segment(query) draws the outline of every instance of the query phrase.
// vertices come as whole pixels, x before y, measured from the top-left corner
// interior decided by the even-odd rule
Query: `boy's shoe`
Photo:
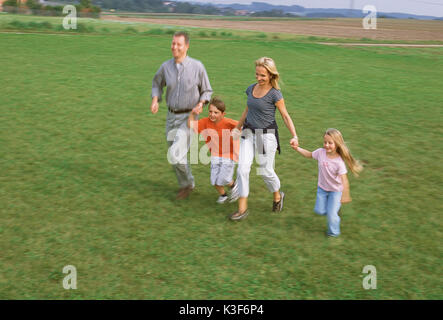
[[[237,211],[233,213],[230,217],[230,219],[236,221],[241,220],[247,217],[249,213],[249,210],[248,209],[241,214],[237,215],[239,212]]]
[[[280,191],[281,198],[280,201],[276,202],[273,202],[273,207],[272,211],[275,212],[281,212],[283,208],[284,199],[285,195],[284,192]]]
[[[225,203],[228,199],[228,197],[225,193],[225,195],[220,195],[217,201],[217,203],[221,204]]]

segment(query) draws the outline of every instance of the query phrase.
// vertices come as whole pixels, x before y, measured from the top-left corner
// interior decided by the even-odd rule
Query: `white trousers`
[[[240,197],[248,197],[249,191],[249,176],[254,157],[254,155],[258,165],[257,174],[261,175],[267,187],[270,192],[277,192],[280,188],[280,181],[274,170],[274,162],[277,149],[277,141],[275,135],[271,133],[262,134],[263,140],[263,146],[257,146],[257,137],[249,129],[244,134],[245,138],[240,138],[239,163],[238,161],[237,177],[236,182]],[[259,149],[263,149],[263,147],[265,151],[264,155]]]

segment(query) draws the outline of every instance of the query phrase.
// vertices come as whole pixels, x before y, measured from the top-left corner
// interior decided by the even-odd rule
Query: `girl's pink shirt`
[[[319,148],[312,153],[312,157],[318,161],[318,186],[326,191],[341,192],[343,191],[343,187],[342,182],[340,176],[347,173],[346,165],[340,156],[332,159],[328,158],[326,154],[326,150],[323,148]]]

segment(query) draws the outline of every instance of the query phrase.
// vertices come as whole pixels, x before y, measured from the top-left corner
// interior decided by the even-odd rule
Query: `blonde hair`
[[[272,87],[278,90],[280,90],[279,82],[280,78],[279,72],[277,70],[275,63],[273,59],[268,57],[261,57],[255,61],[255,66],[258,67],[263,67],[267,70],[270,75],[270,80]]]
[[[343,138],[342,134],[339,130],[332,128],[328,128],[324,134],[330,136],[334,142],[336,146],[336,151],[346,163],[354,175],[358,177],[358,173],[362,171],[363,167],[360,162],[353,157]]]

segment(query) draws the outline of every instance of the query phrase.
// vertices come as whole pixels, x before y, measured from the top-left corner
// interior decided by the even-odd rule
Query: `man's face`
[[[172,54],[175,59],[183,58],[187,55],[187,51],[189,48],[189,44],[185,44],[185,38],[182,36],[176,36],[178,37],[173,37],[171,48]]]

